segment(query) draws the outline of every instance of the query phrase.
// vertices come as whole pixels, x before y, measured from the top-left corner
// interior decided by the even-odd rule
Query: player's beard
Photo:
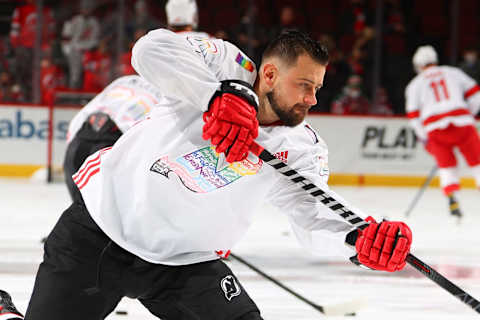
[[[282,122],[287,126],[294,127],[301,123],[305,118],[307,114],[310,107],[306,105],[302,104],[296,104],[292,107],[287,106],[279,104],[277,97],[276,99],[275,89],[266,94],[266,96],[272,108],[272,109]]]

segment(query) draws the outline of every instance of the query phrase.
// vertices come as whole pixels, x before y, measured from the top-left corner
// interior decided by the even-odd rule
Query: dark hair
[[[281,58],[289,65],[295,63],[300,55],[307,53],[312,59],[320,64],[327,65],[329,57],[327,48],[323,45],[309,37],[307,34],[297,30],[287,29],[270,42],[264,52],[262,57],[262,61],[267,58],[275,56]]]

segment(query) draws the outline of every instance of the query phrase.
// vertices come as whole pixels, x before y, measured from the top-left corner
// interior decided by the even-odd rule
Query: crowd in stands
[[[449,62],[449,0],[384,0],[381,34],[381,57],[379,86],[374,90],[373,84],[377,35],[375,31],[375,13],[377,0],[267,0],[242,1],[197,0],[199,11],[199,29],[239,45],[258,65],[263,50],[269,39],[285,29],[294,28],[306,31],[327,46],[330,56],[324,87],[318,92],[316,105],[313,110],[338,114],[374,114],[387,115],[404,113],[404,87],[414,75],[410,55],[419,44],[430,43],[439,51],[442,62]],[[125,0],[124,17],[118,14],[118,0],[82,0],[75,2],[67,0],[43,0],[40,71],[41,103],[51,103],[57,90],[98,92],[117,76],[135,73],[130,64],[131,48],[137,39],[150,30],[165,26],[164,0]],[[0,103],[32,103],[32,75],[36,32],[39,28],[35,0],[12,0],[11,22],[9,27],[0,29]],[[479,24],[475,19],[475,27],[466,29],[460,24],[459,66],[474,78],[480,81],[480,62],[478,58]],[[477,0],[461,0],[460,15],[469,12],[472,18],[480,14],[480,5]],[[123,27],[121,52],[118,52],[119,25]]]

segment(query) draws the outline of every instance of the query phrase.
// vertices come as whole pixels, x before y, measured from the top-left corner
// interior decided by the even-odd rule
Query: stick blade
[[[353,299],[353,300],[337,304],[327,305],[323,305],[323,311],[326,316],[355,316],[357,311],[365,307],[367,303],[367,300],[363,298]]]

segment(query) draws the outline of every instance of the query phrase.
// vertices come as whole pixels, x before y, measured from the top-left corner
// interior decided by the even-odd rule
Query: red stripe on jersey
[[[446,117],[455,116],[470,115],[470,111],[466,109],[457,109],[451,111],[436,115],[429,117],[423,121],[423,125],[426,125],[437,121],[441,119]]]
[[[464,93],[464,98],[466,99],[470,97],[476,93],[480,91],[480,87],[479,85],[475,85]]]
[[[82,169],[72,176],[73,181],[78,185],[88,172],[89,171],[93,168],[100,164],[101,161],[100,158],[104,153],[112,148],[113,147],[107,147],[99,151],[97,156],[86,163],[84,164]]]
[[[75,184],[79,185],[84,179],[91,171],[99,166],[101,161],[99,159],[98,161],[93,163],[88,166],[81,176],[77,177],[74,179],[73,180]]]
[[[95,158],[91,159],[85,163],[81,169],[76,173],[72,176],[73,180],[77,179],[89,166],[92,162],[95,162],[99,160],[101,153],[100,155],[100,151],[97,156]]]
[[[82,185],[78,185],[77,183],[77,185],[80,191],[85,185],[86,185],[92,176],[93,176],[100,171],[100,168],[98,167],[90,173],[87,177],[85,181],[84,181]]]
[[[420,112],[417,110],[415,111],[409,112],[408,111],[407,116],[409,119],[418,118],[420,116]]]

